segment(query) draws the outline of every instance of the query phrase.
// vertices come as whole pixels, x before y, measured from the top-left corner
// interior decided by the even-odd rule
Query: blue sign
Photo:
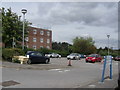
[[[101,83],[102,82],[104,81],[104,78],[106,66],[107,62],[110,66],[110,79],[112,79],[112,56],[110,55],[106,56],[105,56],[103,68],[102,77]]]

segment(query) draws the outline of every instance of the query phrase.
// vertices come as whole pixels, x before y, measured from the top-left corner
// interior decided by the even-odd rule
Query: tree
[[[91,37],[83,38],[85,37],[75,37],[77,38],[73,39],[73,48],[72,46],[73,52],[79,53],[86,54],[96,53],[96,47],[94,46],[94,42],[95,43]]]
[[[70,46],[72,45],[66,42],[52,42],[52,49],[57,50],[58,50],[62,51],[60,50],[65,51],[69,51],[69,46]]]
[[[15,13],[12,12],[11,8],[10,8],[6,10],[4,9],[6,8],[2,8],[2,41],[5,45],[5,47],[12,47],[13,37],[15,38],[16,45],[19,45],[22,40],[22,24],[23,26],[21,19],[20,21],[20,16],[19,16]],[[25,37],[27,35],[27,31],[26,30],[29,23],[28,22],[27,20],[25,23]]]

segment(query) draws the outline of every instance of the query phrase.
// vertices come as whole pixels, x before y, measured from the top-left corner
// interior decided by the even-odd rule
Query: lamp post
[[[109,39],[110,35],[107,35],[108,39],[108,56],[109,54]]]
[[[24,51],[24,35],[25,23],[25,15],[27,12],[27,10],[26,9],[22,9],[21,11],[23,14],[23,36],[22,40],[23,38],[22,48]]]

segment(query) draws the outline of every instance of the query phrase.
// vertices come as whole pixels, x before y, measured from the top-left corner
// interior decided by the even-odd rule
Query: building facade
[[[25,42],[26,40],[25,44],[27,48],[31,48],[35,49],[44,48],[52,49],[52,31],[50,30],[38,28],[33,27],[29,27],[28,30],[28,37],[25,38]]]

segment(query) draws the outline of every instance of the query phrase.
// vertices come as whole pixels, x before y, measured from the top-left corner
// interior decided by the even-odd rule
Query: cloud
[[[95,45],[99,47],[108,47],[108,39],[107,38],[105,39],[99,39],[95,40]],[[111,47],[116,48],[118,48],[118,40],[114,39],[110,39],[109,41],[109,45],[110,49]]]
[[[110,27],[114,28],[117,27],[117,19],[118,21],[117,14],[117,3],[107,3],[109,2],[105,3],[106,2],[100,3],[94,3],[96,2],[88,3],[75,2],[70,3],[68,2],[60,3],[56,2],[58,3],[52,2],[53,3],[45,2],[47,3],[40,2],[38,6],[38,10],[37,14],[38,16],[33,20],[37,22],[35,23],[41,23],[45,25],[61,25],[71,23],[77,22],[78,23],[84,22],[85,25],[96,26],[103,26]]]

